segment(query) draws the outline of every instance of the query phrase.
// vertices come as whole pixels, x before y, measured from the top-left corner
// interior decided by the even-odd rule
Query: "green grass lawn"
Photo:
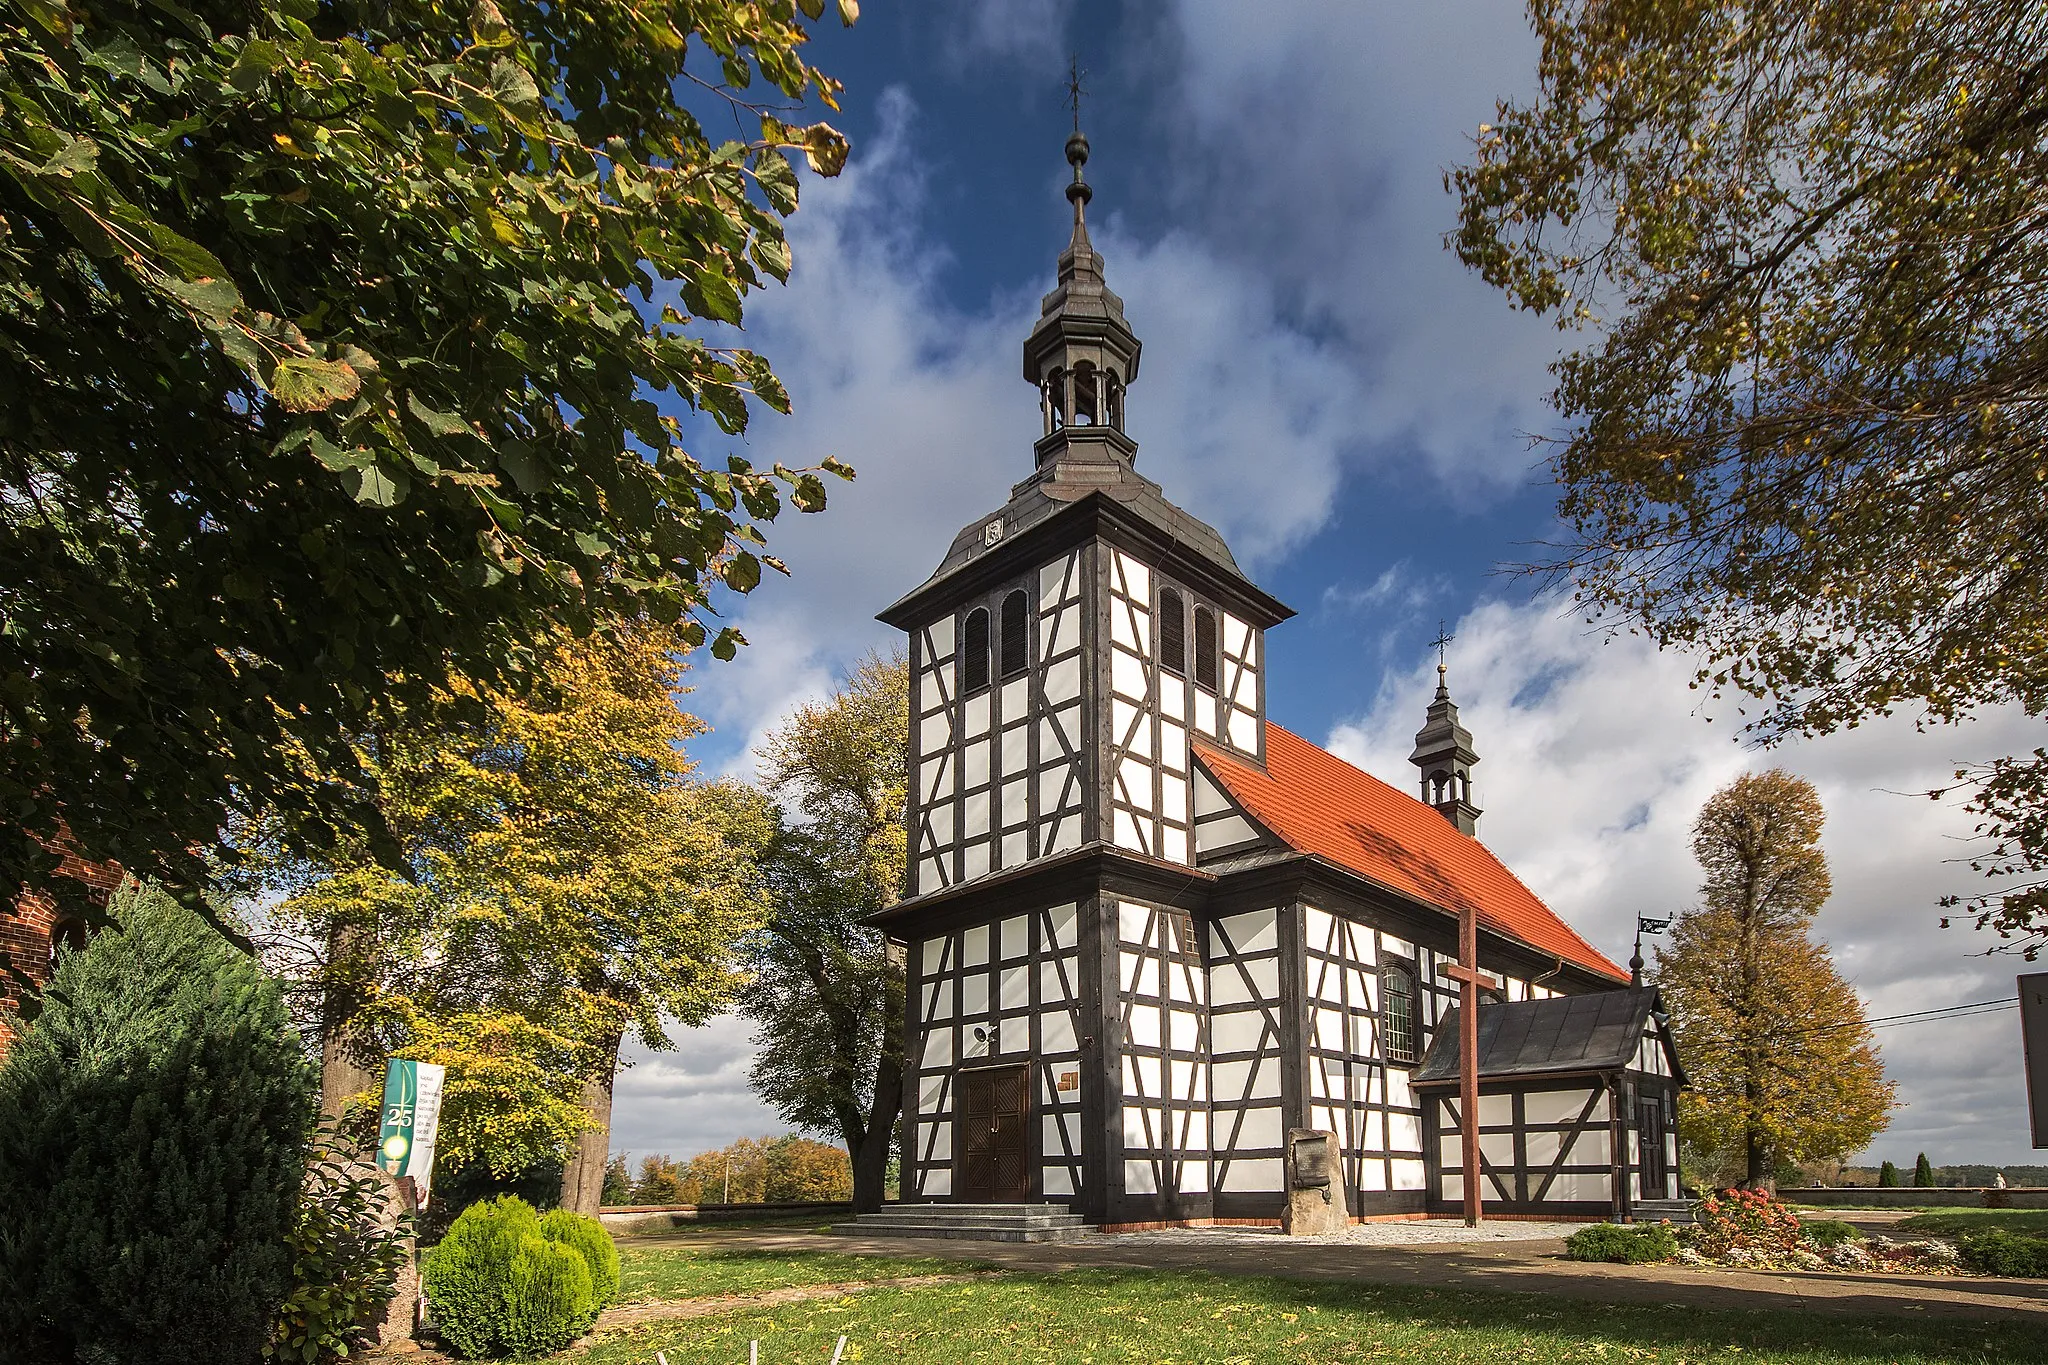
[[[749,1294],[782,1287],[887,1279],[930,1274],[960,1273],[986,1268],[982,1264],[929,1257],[906,1258],[665,1243],[653,1246],[621,1242],[621,1302],[698,1298],[727,1294]]]
[[[1995,1229],[2048,1237],[2048,1210],[1995,1210],[1958,1208],[1930,1210],[1902,1220],[1894,1226],[1900,1237],[1952,1236]]]
[[[1489,1294],[1172,1273],[1085,1271],[866,1293],[641,1327],[599,1339],[585,1358],[592,1365],[652,1365],[659,1349],[672,1365],[742,1365],[751,1338],[759,1340],[761,1365],[825,1365],[840,1334],[849,1338],[845,1360],[906,1365],[955,1365],[959,1362],[1042,1362],[1063,1365],[1173,1365],[1177,1363],[1316,1365],[1374,1361],[1701,1365],[1705,1361],[1806,1365],[1972,1365],[2048,1360],[2048,1331],[2002,1322],[1825,1317],[1778,1312],[1745,1313],[1592,1303],[1521,1294]]]

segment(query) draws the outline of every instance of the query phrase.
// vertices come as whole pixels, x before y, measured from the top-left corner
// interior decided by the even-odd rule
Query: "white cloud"
[[[1639,637],[1595,635],[1551,598],[1520,605],[1482,603],[1457,624],[1449,659],[1451,689],[1482,759],[1473,776],[1482,837],[1542,898],[1618,962],[1626,962],[1636,916],[1664,917],[1693,903],[1698,873],[1690,851],[1690,823],[1711,793],[1743,771],[1778,765],[1814,781],[1830,814],[1824,841],[1836,888],[1816,927],[1873,1017],[2012,995],[2015,960],[1980,956],[1992,941],[1965,928],[1939,929],[1938,896],[1972,883],[1968,868],[1955,865],[1971,826],[1957,805],[1895,794],[1936,786],[1957,762],[2030,746],[2039,723],[2001,712],[1964,728],[1918,732],[1904,719],[1761,753],[1734,742],[1732,706],[1719,704],[1710,723],[1697,703],[1685,657],[1658,653]],[[2017,1016],[2010,1013],[1879,1030],[1886,1063],[1905,1103],[1873,1156],[1908,1162],[1923,1148],[1936,1161],[2029,1161]],[[1388,677],[1363,714],[1331,732],[1331,750],[1408,791],[1413,770],[1406,760],[1435,681],[1432,667]]]
[[[788,1126],[752,1093],[746,1077],[753,1058],[751,1022],[732,1016],[721,1016],[702,1028],[676,1031],[677,1049],[656,1055],[630,1043],[624,1051],[628,1065],[617,1074],[610,1148],[613,1155],[627,1153],[636,1171],[640,1157],[657,1152],[681,1159],[723,1146],[739,1136],[762,1136],[787,1131]]]

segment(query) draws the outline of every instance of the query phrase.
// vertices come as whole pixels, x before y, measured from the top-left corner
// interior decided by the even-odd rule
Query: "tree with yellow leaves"
[[[738,991],[734,946],[765,917],[754,864],[774,831],[770,805],[745,786],[696,782],[681,746],[704,727],[676,704],[686,665],[679,629],[643,621],[618,638],[559,639],[541,665],[541,683],[524,697],[463,685],[429,714],[400,713],[361,745],[363,765],[376,779],[388,824],[401,840],[410,880],[386,869],[363,847],[284,852],[261,862],[266,884],[287,892],[271,919],[300,950],[294,966],[324,1048],[324,1100],[331,1111],[376,1085],[375,1066],[386,1053],[445,1063],[450,1069],[440,1151],[447,1167],[484,1166],[500,1176],[561,1162],[564,1204],[589,1213],[599,1205],[614,1071],[627,1032],[654,1049],[670,1047],[669,1027],[702,1023]]]
[[[1680,1100],[1680,1131],[1688,1147],[1747,1188],[1769,1188],[1779,1165],[1843,1157],[1866,1146],[1885,1126],[1894,1098],[1860,1000],[1807,930],[1832,893],[1827,861],[1818,843],[1826,815],[1812,783],[1779,769],[1737,778],[1708,801],[1694,826],[1694,850],[1704,872],[1700,906],[1677,919],[1671,948],[1657,952],[1657,976],[1693,1086]]]

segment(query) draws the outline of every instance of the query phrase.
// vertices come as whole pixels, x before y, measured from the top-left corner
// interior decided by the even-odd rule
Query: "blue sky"
[[[840,125],[855,149],[838,181],[808,179],[792,229],[792,283],[749,301],[747,340],[777,364],[797,411],[757,421],[742,441],[706,435],[698,453],[804,465],[837,454],[861,472],[820,517],[787,519],[770,537],[794,571],[732,608],[753,644],[734,665],[703,664],[690,705],[716,727],[694,750],[705,771],[746,773],[757,738],[793,705],[823,694],[849,660],[897,641],[872,615],[929,574],[957,529],[999,505],[1029,468],[1038,411],[1018,356],[1066,235],[1063,84],[1070,51],[1086,70],[1091,232],[1146,352],[1128,404],[1141,470],[1223,533],[1250,574],[1301,614],[1269,635],[1272,717],[1406,789],[1408,744],[1427,704],[1437,620],[1451,623],[1450,680],[1477,741],[1481,836],[1548,902],[1619,960],[1636,916],[1682,909],[1697,882],[1688,829],[1703,799],[1743,769],[1779,763],[1814,780],[1828,804],[1836,897],[1816,926],[1876,1015],[2010,995],[2015,964],[1966,931],[1937,928],[1936,897],[1967,882],[1959,812],[1895,794],[1935,784],[1956,762],[2034,746],[2038,726],[1996,713],[1960,729],[1918,733],[1910,717],[1763,756],[1735,742],[1739,716],[1702,710],[1685,659],[1587,629],[1513,573],[1554,530],[1538,435],[1556,435],[1546,367],[1572,338],[1512,310],[1441,247],[1456,210],[1441,181],[1499,98],[1528,88],[1535,52],[1519,7],[1493,0],[1444,7],[1270,0],[1263,4],[875,1],[851,31],[820,24],[813,59],[847,83]],[[2029,1160],[2013,1014],[1880,1033],[1904,1105],[1872,1158]],[[746,1026],[724,1019],[622,1075],[613,1148],[681,1154],[781,1127],[745,1090]]]

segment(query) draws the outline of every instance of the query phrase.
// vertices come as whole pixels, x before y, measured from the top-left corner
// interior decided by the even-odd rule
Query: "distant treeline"
[[[607,1164],[602,1200],[605,1205],[633,1205],[839,1201],[852,1199],[852,1176],[849,1158],[842,1148],[793,1135],[741,1140],[680,1162],[663,1153],[642,1157],[635,1174],[625,1154],[613,1156]]]
[[[1965,1164],[1933,1167],[1933,1186],[1938,1187],[1990,1187],[2001,1172],[2008,1185],[2018,1187],[2048,1187],[2048,1165],[2008,1165],[2004,1166]],[[1878,1186],[1882,1169],[1878,1166],[1844,1166],[1836,1184]],[[1901,1185],[1911,1185],[1911,1168],[1901,1172]]]

